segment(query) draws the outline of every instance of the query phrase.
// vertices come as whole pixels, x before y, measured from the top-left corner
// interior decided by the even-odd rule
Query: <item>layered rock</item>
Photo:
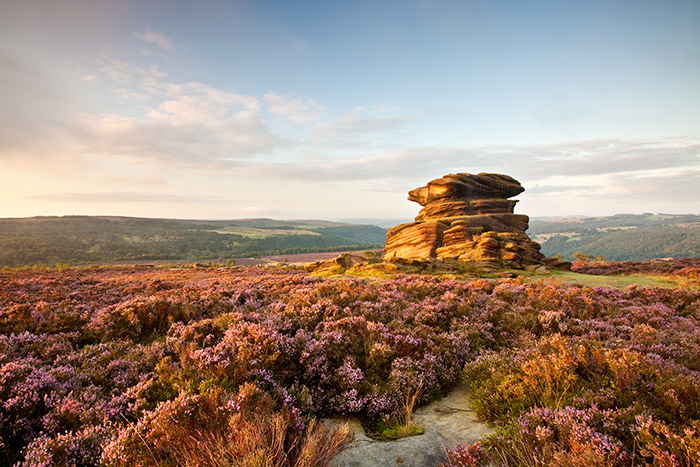
[[[507,199],[525,191],[518,181],[506,175],[485,173],[475,174],[461,173],[446,175],[430,182],[425,186],[410,191],[408,199],[423,206],[414,222],[393,227],[388,231],[384,252],[384,260],[391,261],[431,258],[467,262],[483,269],[499,269],[504,268],[525,269],[544,265],[544,256],[540,252],[540,245],[532,241],[525,232],[528,228],[529,218],[525,215],[513,214],[517,200]]]

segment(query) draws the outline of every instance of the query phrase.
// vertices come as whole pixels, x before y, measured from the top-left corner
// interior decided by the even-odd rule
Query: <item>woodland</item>
[[[559,255],[573,261],[575,253],[582,252],[593,257],[601,257],[615,261],[641,261],[662,258],[700,257],[700,215],[647,214],[638,215],[624,214],[607,217],[595,217],[549,220],[531,220],[528,232],[533,239],[541,244],[543,253],[547,256]]]

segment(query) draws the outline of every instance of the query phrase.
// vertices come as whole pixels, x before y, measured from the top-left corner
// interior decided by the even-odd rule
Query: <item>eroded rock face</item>
[[[543,265],[544,256],[540,252],[540,245],[529,238],[525,232],[528,228],[529,218],[525,215],[513,214],[517,200],[507,199],[525,191],[518,181],[506,175],[485,173],[476,174],[461,173],[446,175],[430,182],[425,186],[410,191],[408,199],[423,206],[414,222],[396,226],[388,231],[383,257],[387,261],[398,261],[407,259],[430,258],[460,261],[471,263],[483,269],[499,269],[503,268],[520,269],[535,265]]]

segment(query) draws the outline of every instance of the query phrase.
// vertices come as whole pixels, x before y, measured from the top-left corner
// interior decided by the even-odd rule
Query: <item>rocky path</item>
[[[351,427],[355,433],[355,440],[349,448],[337,456],[330,465],[334,467],[434,467],[445,460],[445,449],[450,449],[459,444],[475,442],[493,431],[491,426],[479,420],[471,407],[468,395],[468,386],[460,385],[450,392],[448,396],[418,409],[414,413],[414,421],[425,429],[425,434],[389,442],[375,441],[367,437],[359,423],[351,421]]]

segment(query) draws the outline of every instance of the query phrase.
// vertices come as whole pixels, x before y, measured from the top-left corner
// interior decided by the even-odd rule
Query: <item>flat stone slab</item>
[[[330,464],[334,467],[435,467],[446,460],[445,450],[454,448],[458,444],[471,444],[493,432],[493,427],[478,419],[469,401],[469,387],[461,383],[444,398],[419,408],[414,412],[413,420],[425,430],[425,434],[392,441],[376,441],[367,437],[358,421],[349,420],[350,428],[355,434],[355,440],[348,449],[336,456]],[[331,420],[325,422],[331,425],[346,422],[343,420]]]

